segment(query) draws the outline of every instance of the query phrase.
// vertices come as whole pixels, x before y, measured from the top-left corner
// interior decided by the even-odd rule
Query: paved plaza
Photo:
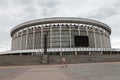
[[[22,66],[0,66],[0,80],[120,80],[120,62],[110,62],[108,63],[89,63],[73,64],[68,64],[66,68],[62,67],[62,65],[38,65]]]

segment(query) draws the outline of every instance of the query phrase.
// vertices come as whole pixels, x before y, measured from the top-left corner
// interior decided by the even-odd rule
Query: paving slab
[[[63,67],[63,65],[37,65],[21,66],[0,66],[0,80],[120,80],[120,62],[109,62],[107,63],[89,63],[73,64],[67,64],[67,67]]]

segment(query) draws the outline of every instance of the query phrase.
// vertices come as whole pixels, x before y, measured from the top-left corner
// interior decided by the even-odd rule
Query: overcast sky
[[[10,30],[15,26],[26,21],[32,20],[35,19],[50,17],[75,17],[84,18],[88,18],[100,21],[107,24],[112,28],[111,41],[112,48],[120,48],[120,11],[120,0],[0,0],[0,51],[4,51],[12,49],[11,48],[11,43]]]

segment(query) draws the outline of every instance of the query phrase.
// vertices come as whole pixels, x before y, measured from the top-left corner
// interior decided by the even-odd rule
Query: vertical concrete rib
[[[86,24],[86,33],[88,37],[88,26]]]
[[[78,25],[78,31],[80,37],[80,25]]]
[[[61,30],[62,25],[60,23],[59,26],[59,31],[60,35],[59,33],[60,39],[60,49],[62,48],[61,37],[61,32],[62,28]],[[60,55],[62,55],[62,52],[60,51]]]
[[[33,50],[35,47],[35,26],[33,26],[33,41],[32,39],[33,43],[32,42],[33,45]]]
[[[11,49],[11,50],[15,49],[13,47],[13,39],[12,37]]]
[[[96,41],[95,29],[95,28],[96,27],[92,26],[94,35],[94,40],[95,48],[97,48]]]
[[[88,25],[86,25],[86,33],[89,39],[88,30]],[[89,40],[88,38],[88,41],[90,44]]]
[[[106,31],[106,37],[105,35],[106,41],[106,48],[108,48],[108,35]]]
[[[23,31],[22,29],[20,36],[21,36],[20,39],[20,51],[22,48],[22,39],[23,35]]]
[[[70,49],[71,47],[71,26],[69,24],[68,27],[69,25],[68,29],[69,27],[69,31],[70,43]]]
[[[27,28],[26,33],[26,50],[28,46],[28,29],[30,28]]]
[[[52,48],[52,26],[50,24],[50,48]]]
[[[102,48],[102,45],[101,34],[100,28],[98,28],[99,32],[100,44],[100,48]]]
[[[41,53],[42,55],[42,50],[43,46],[42,48],[43,44],[43,26],[41,26]]]
[[[110,35],[109,38],[109,48],[111,48],[111,44]]]
[[[15,45],[16,43],[16,49],[18,49],[18,45],[19,41],[18,43],[19,32],[17,30],[17,35],[16,40],[17,38]],[[15,47],[15,46],[14,45],[14,47]]]
[[[104,32],[103,31],[104,43],[104,48],[106,48],[106,38],[105,40],[106,35],[105,30],[103,30]]]
[[[60,42],[60,49],[62,45],[61,42],[61,26],[63,25],[59,25],[59,30]]]

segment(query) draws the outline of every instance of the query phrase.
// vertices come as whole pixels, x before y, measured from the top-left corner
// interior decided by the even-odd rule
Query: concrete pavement
[[[38,65],[22,66],[0,66],[0,80],[120,80],[120,62],[110,62],[108,63],[91,63],[75,64],[70,64],[66,65],[68,66],[67,68],[63,68],[62,65]]]

